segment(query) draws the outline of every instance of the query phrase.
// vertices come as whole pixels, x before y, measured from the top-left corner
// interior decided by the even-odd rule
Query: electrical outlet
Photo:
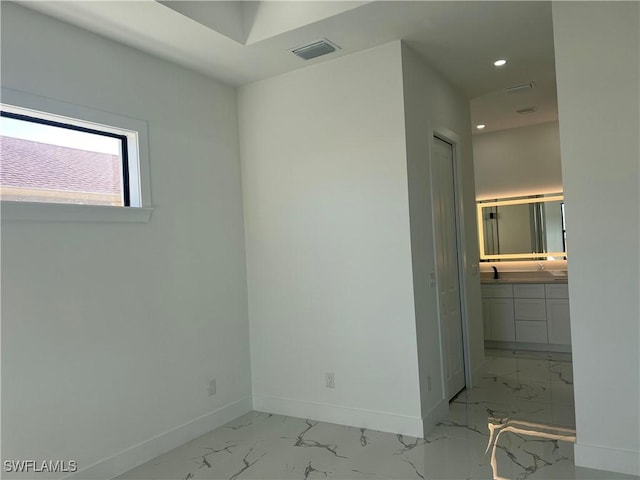
[[[209,381],[208,388],[208,396],[212,396],[216,394],[216,381],[217,380],[213,379]]]
[[[428,376],[427,379],[427,388],[428,392],[431,392],[432,387],[431,382],[431,376]]]
[[[335,376],[333,372],[327,372],[325,376],[326,383],[326,387],[329,388],[335,388]]]

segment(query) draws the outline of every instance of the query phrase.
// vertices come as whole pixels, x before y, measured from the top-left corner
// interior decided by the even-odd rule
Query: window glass
[[[127,136],[100,129],[99,125],[86,122],[69,124],[35,116],[17,113],[3,111],[0,120],[0,198],[5,201],[123,206],[129,206],[129,198],[127,146]]]

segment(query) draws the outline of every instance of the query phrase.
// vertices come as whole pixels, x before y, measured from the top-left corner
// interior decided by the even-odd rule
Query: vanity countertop
[[[521,283],[564,283],[564,284],[568,283],[568,277],[566,272],[536,271],[529,271],[525,272],[499,272],[499,277],[497,280],[493,278],[493,272],[481,272],[481,284],[487,284]]]

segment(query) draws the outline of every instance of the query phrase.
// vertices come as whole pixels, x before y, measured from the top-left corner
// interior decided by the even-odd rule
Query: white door
[[[432,185],[435,246],[440,324],[443,332],[444,352],[444,365],[447,397],[450,401],[465,385],[461,306],[458,267],[458,243],[457,239],[453,149],[452,145],[434,136],[433,140],[432,171]]]

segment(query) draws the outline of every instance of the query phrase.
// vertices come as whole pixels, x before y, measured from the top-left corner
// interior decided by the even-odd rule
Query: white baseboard
[[[77,480],[109,480],[154,458],[225,424],[247,413],[252,411],[252,398],[250,395],[197,418],[166,432],[160,434],[100,461],[65,478]]]
[[[429,434],[436,426],[440,422],[448,416],[449,410],[449,402],[443,399],[432,409],[424,416],[423,421],[423,427],[425,436]]]
[[[604,447],[576,443],[574,449],[575,465],[578,466],[632,475],[640,476],[640,452],[629,450],[615,449]]]
[[[572,349],[571,345],[547,344],[517,342],[495,341],[485,340],[485,348],[491,348],[515,350],[542,351],[549,352],[572,353]]]
[[[253,402],[254,410],[270,413],[310,419],[325,422],[400,434],[415,437],[423,437],[423,423],[421,418],[339,406],[263,395],[253,395]]]

